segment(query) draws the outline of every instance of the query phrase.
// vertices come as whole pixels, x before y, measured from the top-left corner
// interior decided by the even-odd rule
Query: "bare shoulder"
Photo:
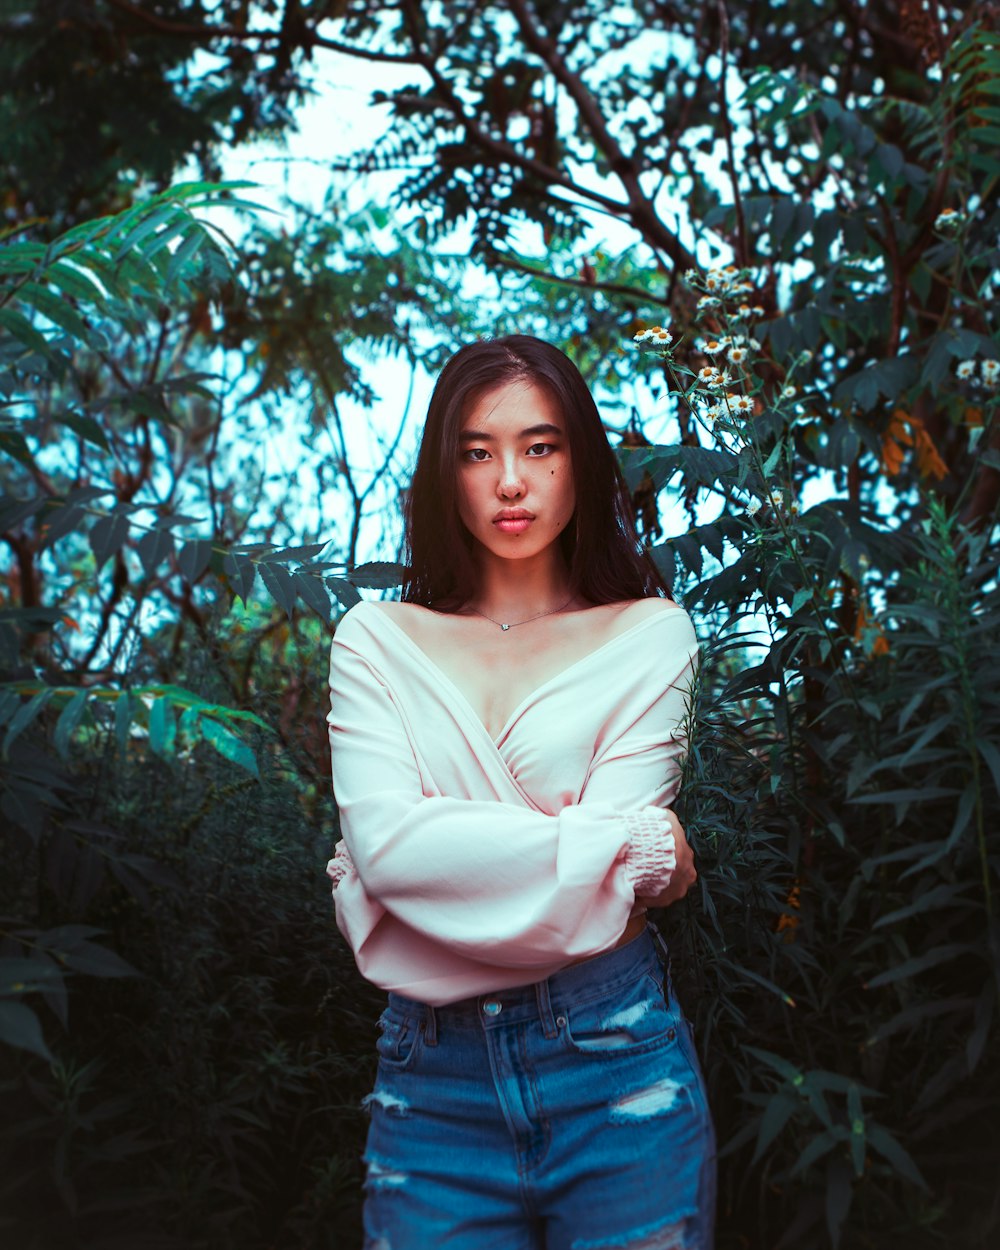
[[[437,612],[415,603],[387,600],[371,600],[367,603],[377,611],[388,617],[397,625],[417,641],[427,637],[432,637],[447,625],[449,619],[446,613]]]

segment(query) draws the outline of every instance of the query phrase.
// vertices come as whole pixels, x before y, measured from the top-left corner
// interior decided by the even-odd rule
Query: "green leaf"
[[[121,978],[140,976],[139,970],[115,952],[98,944],[87,941],[78,941],[62,951],[56,952],[66,967],[77,973],[104,978]]]
[[[941,884],[926,890],[909,904],[878,917],[871,927],[877,929],[935,908],[950,905],[968,886],[967,882],[956,884]]]
[[[149,714],[149,741],[151,749],[163,758],[168,758],[174,749],[176,730],[173,711],[168,698],[162,696],[154,699]]]
[[[766,1050],[748,1045],[743,1045],[742,1049],[752,1055],[775,1071],[796,1087],[800,1087],[804,1080],[804,1074],[801,1069],[781,1056]]]
[[[130,726],[132,721],[132,702],[130,692],[121,690],[115,702],[115,735],[119,754],[123,761],[127,753]]]
[[[56,326],[82,344],[89,344],[92,337],[91,330],[70,303],[41,284],[27,281],[18,288],[17,295],[20,301],[35,309]]]
[[[54,415],[54,419],[59,423],[64,425],[86,441],[106,452],[110,452],[110,448],[103,430],[93,416],[85,413],[78,413],[70,409],[65,409]]]
[[[326,578],[326,585],[346,611],[363,600],[355,587],[349,582],[337,577]]]
[[[989,769],[998,795],[1000,795],[1000,751],[993,741],[983,738],[976,738],[976,748]]]
[[[873,989],[899,980],[917,975],[929,968],[951,960],[963,954],[975,953],[976,948],[964,943],[952,943],[935,947],[921,955],[906,960],[894,967],[877,975],[864,983],[864,988]]]
[[[325,584],[320,576],[300,570],[293,575],[296,591],[299,597],[319,614],[324,621],[329,622],[332,614],[332,606]]]
[[[27,702],[22,704],[20,708],[11,721],[4,739],[2,754],[7,757],[10,747],[19,735],[26,729],[42,710],[53,694],[52,687],[43,687]]]
[[[756,1163],[780,1132],[790,1118],[802,1105],[800,1099],[790,1097],[786,1090],[778,1090],[769,1100],[759,1126],[756,1145],[751,1163]]]
[[[223,571],[229,579],[234,595],[240,599],[245,607],[253,586],[256,574],[256,567],[251,557],[247,554],[229,552],[223,559]]]
[[[63,709],[57,722],[54,734],[54,744],[58,752],[63,758],[67,758],[70,739],[78,726],[86,707],[88,692],[84,688],[74,694]]]
[[[206,539],[199,539],[185,542],[178,554],[178,565],[181,575],[188,584],[193,586],[207,567],[211,558],[213,550],[213,543]]]
[[[255,756],[249,746],[228,729],[218,722],[208,717],[203,717],[200,726],[203,738],[208,742],[225,758],[235,763],[255,777],[259,777],[259,772]]]
[[[47,360],[59,364],[57,358],[48,341],[23,314],[9,307],[0,307],[0,325],[21,342],[24,348],[36,352]]]
[[[847,1106],[848,1118],[851,1130],[850,1145],[852,1162],[856,1178],[861,1178],[863,1174],[866,1148],[866,1127],[860,1091],[855,1083],[851,1082],[848,1087]]]
[[[282,565],[260,562],[257,567],[262,581],[276,603],[286,611],[287,615],[291,618],[296,598],[296,584],[291,574]]]
[[[352,584],[358,587],[375,589],[390,588],[400,585],[404,579],[406,570],[402,564],[385,561],[375,561],[362,564],[349,571],[348,575]]]
[[[53,1063],[54,1059],[45,1042],[37,1014],[24,1004],[7,1000],[0,1000],[0,1040],[15,1048],[27,1050]]]
[[[88,536],[95,558],[98,573],[107,560],[117,554],[128,537],[129,527],[127,518],[119,512],[98,519],[92,527]]]
[[[172,535],[164,529],[153,529],[141,537],[137,544],[137,551],[147,578],[152,578],[162,563],[169,560],[174,550],[174,541]]]
[[[868,1139],[872,1147],[887,1160],[898,1174],[925,1190],[930,1189],[909,1154],[905,1150],[885,1128],[880,1125],[873,1123],[868,1126]]]
[[[937,786],[928,786],[922,789],[918,787],[893,790],[850,798],[848,802],[860,804],[911,802],[954,796],[957,792],[952,788]]]

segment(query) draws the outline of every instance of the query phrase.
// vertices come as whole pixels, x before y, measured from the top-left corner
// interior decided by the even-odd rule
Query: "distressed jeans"
[[[667,983],[648,929],[626,945],[566,969],[540,982],[435,1008],[392,992],[380,1022],[378,1073],[374,1090],[364,1100],[371,1117],[365,1155],[364,1250],[708,1250],[712,1248],[715,1198],[715,1140],[705,1090],[689,1028]]]

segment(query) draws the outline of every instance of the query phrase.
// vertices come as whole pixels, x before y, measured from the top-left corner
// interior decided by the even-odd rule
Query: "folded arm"
[[[670,710],[657,698],[643,717],[597,755],[580,802],[551,816],[516,804],[424,795],[416,761],[390,687],[361,654],[335,642],[331,662],[332,709],[329,718],[334,784],[344,841],[327,871],[336,883],[354,871],[367,895],[408,926],[469,957],[512,967],[542,967],[561,957],[574,958],[608,948],[622,932],[637,895],[653,895],[667,886],[676,861],[669,817],[663,809],[676,788],[676,755],[683,748],[675,736],[677,699]]]

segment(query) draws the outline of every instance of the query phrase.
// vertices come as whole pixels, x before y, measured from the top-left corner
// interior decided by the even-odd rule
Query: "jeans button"
[[[483,1003],[483,1013],[489,1016],[497,1016],[502,1010],[502,1005],[498,1000],[490,999]]]

